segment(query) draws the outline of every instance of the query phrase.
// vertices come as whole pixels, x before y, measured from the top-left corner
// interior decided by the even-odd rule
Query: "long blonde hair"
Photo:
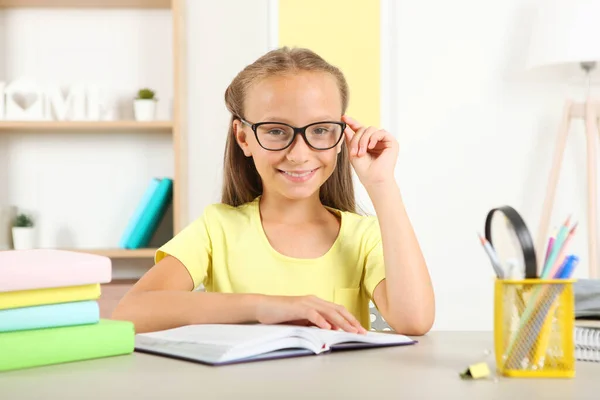
[[[233,121],[244,117],[244,101],[248,90],[250,86],[268,77],[303,71],[331,73],[336,80],[340,93],[342,105],[342,115],[346,111],[348,104],[348,85],[341,71],[336,67],[328,63],[320,56],[308,49],[283,47],[267,53],[245,68],[235,77],[225,92],[225,101],[231,116],[224,157],[224,175],[221,202],[233,206],[237,206],[251,201],[262,194],[262,182],[251,157],[246,157],[236,141],[233,126]],[[350,163],[347,149],[344,145],[338,155],[337,165],[333,173],[320,189],[320,200],[323,205],[344,211],[356,212],[356,208]]]

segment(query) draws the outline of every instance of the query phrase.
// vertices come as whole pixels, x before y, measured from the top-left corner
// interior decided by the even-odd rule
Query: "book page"
[[[184,358],[191,358],[211,363],[222,363],[251,358],[286,349],[291,353],[296,353],[309,351],[316,354],[323,351],[323,345],[316,336],[303,331],[301,327],[280,325],[262,325],[258,324],[244,325],[214,324],[216,325],[191,325],[167,330],[136,335],[136,348],[144,350],[148,350],[166,354],[177,355]]]
[[[160,339],[169,341],[195,343],[223,347],[250,346],[288,336],[293,335],[295,327],[283,326],[273,326],[254,324],[245,325],[209,324],[201,325],[190,325],[172,329],[141,334],[137,335],[142,337]]]
[[[307,328],[310,329],[316,329],[317,333],[321,340],[329,346],[336,344],[353,342],[375,344],[411,344],[416,342],[412,339],[403,335],[391,333],[385,333],[369,331],[365,334],[357,334],[340,331],[336,331],[313,328]]]
[[[221,361],[225,362],[243,359],[249,359],[259,355],[273,352],[283,350],[301,349],[316,354],[318,354],[324,350],[320,346],[316,345],[311,341],[299,336],[295,336],[291,337],[286,337],[263,343],[252,346],[242,346],[231,349],[221,356]]]

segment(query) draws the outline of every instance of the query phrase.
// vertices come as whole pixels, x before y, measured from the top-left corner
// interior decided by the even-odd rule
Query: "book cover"
[[[123,234],[119,243],[119,247],[123,248],[127,248],[127,243],[131,240],[131,236],[137,224],[139,223],[140,219],[153,196],[160,183],[160,179],[154,177],[149,184],[138,205],[129,221],[127,226]]]
[[[67,287],[38,289],[9,292],[4,292],[0,293],[0,310],[48,304],[54,304],[87,300],[95,300],[99,298],[101,293],[101,288],[99,284],[92,284],[88,285],[83,285]]]
[[[127,243],[127,248],[134,249],[147,247],[153,234],[165,213],[172,198],[173,183],[172,179],[167,178],[163,178],[143,212],[131,235],[130,239]]]
[[[134,327],[132,322],[101,319],[97,324],[41,329],[0,333],[0,371],[5,371],[47,365],[86,360],[132,353],[134,346]]]
[[[72,286],[110,282],[112,271],[111,260],[107,257],[91,254],[61,250],[45,249],[34,249],[30,250],[14,250],[0,252],[0,292],[7,292],[23,290]]]
[[[578,319],[575,319],[574,325],[577,327],[584,328],[592,328],[599,329],[600,331],[600,319],[582,318]]]
[[[77,301],[65,303],[24,307],[0,310],[0,332],[5,332],[45,328],[99,323],[99,304],[95,301]]]

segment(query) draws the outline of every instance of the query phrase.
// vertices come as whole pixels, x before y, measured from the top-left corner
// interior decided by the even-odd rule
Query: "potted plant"
[[[14,249],[19,250],[30,249],[35,248],[35,233],[34,224],[32,218],[28,215],[23,213],[19,213],[13,221],[12,232]]]
[[[138,91],[137,96],[134,101],[134,113],[136,121],[150,121],[155,119],[156,111],[156,104],[158,99],[155,96],[155,91],[148,88],[143,88]]]

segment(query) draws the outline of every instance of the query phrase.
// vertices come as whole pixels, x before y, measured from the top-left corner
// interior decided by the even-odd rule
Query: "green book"
[[[0,333],[0,371],[14,370],[38,366],[56,364],[132,353],[134,349],[134,341],[135,333],[133,324],[127,321],[107,320],[101,319],[99,323],[84,325],[29,330]]]

